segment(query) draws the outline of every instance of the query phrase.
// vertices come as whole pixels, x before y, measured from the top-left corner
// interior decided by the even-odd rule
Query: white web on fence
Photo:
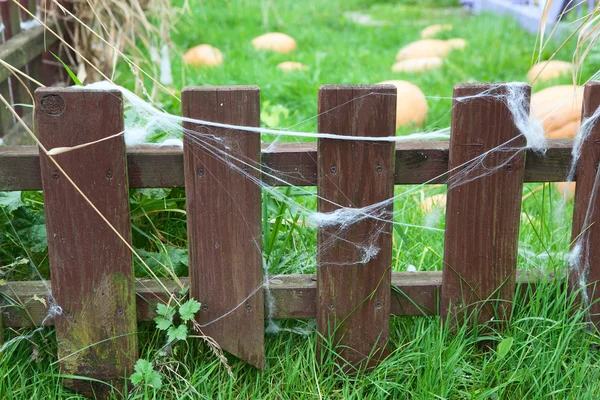
[[[117,90],[122,93],[126,112],[125,129],[122,133],[128,146],[148,143],[147,139],[157,132],[166,133],[166,140],[153,145],[183,147],[182,135],[186,134],[208,154],[250,180],[272,199],[284,204],[291,215],[297,216],[295,223],[302,221],[300,229],[314,230],[329,227],[327,238],[309,250],[286,255],[282,262],[288,264],[287,269],[299,273],[316,269],[316,254],[327,252],[333,244],[341,240],[356,248],[357,257],[349,260],[345,265],[364,264],[376,256],[380,250],[376,244],[383,230],[376,229],[362,242],[348,242],[344,234],[351,226],[368,219],[391,223],[394,227],[392,234],[404,239],[409,230],[430,232],[438,236],[445,231],[438,227],[441,214],[436,206],[426,211],[422,222],[405,220],[406,213],[418,207],[418,202],[411,204],[413,197],[424,194],[432,182],[443,182],[451,186],[461,185],[491,174],[511,161],[513,157],[526,150],[533,150],[544,156],[547,146],[541,122],[528,113],[526,86],[520,83],[504,84],[505,94],[497,94],[498,86],[475,96],[456,98],[461,103],[483,98],[504,103],[511,112],[513,122],[520,132],[518,139],[525,138],[525,146],[516,146],[514,138],[422,184],[410,187],[381,202],[360,208],[343,207],[317,195],[312,189],[291,184],[286,180],[293,178],[251,159],[230,156],[236,142],[225,144],[222,139],[210,133],[211,128],[229,129],[240,135],[250,132],[273,134],[276,139],[267,151],[272,150],[281,137],[296,140],[319,139],[392,142],[449,139],[449,128],[428,132],[419,132],[404,136],[380,137],[355,136],[250,127],[205,121],[173,115],[161,110],[124,88],[107,82],[86,85],[86,89]],[[529,249],[530,243],[521,243],[519,251],[520,257],[539,267],[549,258],[563,261],[579,272],[581,288],[585,288],[588,265],[582,265],[583,240],[589,240],[589,236],[582,235],[570,253],[567,245],[561,252],[549,254]],[[268,259],[263,258],[264,283],[250,291],[246,298],[229,311],[218,317],[199,326],[203,328],[228,317],[258,291],[264,288],[269,317],[273,316],[277,305],[270,291],[270,278],[273,267]],[[600,108],[581,124],[573,149],[573,161],[568,180],[573,178],[582,145],[588,137],[600,114]],[[49,312],[39,328],[23,336],[16,337],[2,346],[0,352],[19,340],[30,337],[43,328],[45,322],[61,312],[48,290]],[[315,211],[309,203],[314,204],[318,200],[334,204],[339,209],[327,213]],[[294,194],[286,194],[281,188],[267,184],[255,175],[256,171],[281,185],[293,189]],[[202,133],[184,130],[181,125],[185,122],[206,126]],[[94,146],[90,143],[72,148],[47,149],[51,155],[74,151],[83,146]],[[508,151],[512,156],[497,165],[491,155]],[[276,333],[282,329],[277,322],[269,318],[267,332]],[[412,244],[423,248],[421,267],[427,252],[433,252],[432,247],[421,242]],[[406,259],[407,270],[417,270],[415,259]],[[592,196],[587,216],[591,215],[594,201]],[[566,228],[561,225],[556,231],[562,236]],[[255,251],[262,251],[258,242]],[[594,190],[598,185],[599,179],[597,175]],[[294,332],[307,333],[300,328]],[[374,92],[366,96],[383,94]],[[298,198],[311,198],[310,202]],[[393,216],[388,210],[393,206]],[[432,98],[441,101],[450,99]],[[400,101],[403,93],[398,93]]]

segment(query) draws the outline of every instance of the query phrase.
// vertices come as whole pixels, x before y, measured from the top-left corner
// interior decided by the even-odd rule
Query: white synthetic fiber
[[[37,20],[33,19],[22,22],[20,22],[20,29],[23,31],[29,30],[37,26],[41,26],[40,22]]]
[[[527,144],[525,148],[541,152],[545,152],[547,148],[547,142],[541,122],[534,116],[530,115],[528,106],[529,100],[527,93],[527,84],[519,82],[509,82],[500,84],[478,94],[473,96],[457,97],[456,102],[466,102],[481,98],[500,100],[505,104],[512,115],[513,121],[521,134],[526,138]],[[506,93],[496,93],[502,89],[506,89]]]
[[[126,128],[124,134],[125,143],[128,147],[140,145],[146,143],[147,130],[143,127],[139,126],[134,127]]]
[[[290,195],[276,187],[265,184],[261,176],[283,185],[290,186],[287,181],[290,177],[256,161],[242,156],[234,157],[239,145],[235,138],[224,139],[211,134],[213,128],[223,128],[232,130],[242,135],[246,132],[273,134],[277,140],[284,137],[377,142],[399,142],[430,139],[447,139],[451,136],[449,127],[431,132],[420,132],[404,136],[381,137],[338,135],[325,132],[317,133],[234,125],[177,116],[166,113],[149,100],[144,100],[128,90],[108,82],[99,82],[83,87],[94,90],[115,90],[120,92],[124,98],[125,124],[124,138],[127,146],[147,145],[183,147],[182,133],[187,134],[186,139],[210,156],[237,172],[262,189],[264,194],[270,198],[286,204],[290,214],[299,214],[307,224],[302,229],[320,230],[321,239],[316,249],[305,251],[295,249],[281,261],[289,264],[297,273],[316,266],[317,254],[323,255],[332,248],[340,243],[349,248],[348,259],[335,265],[351,265],[366,264],[380,255],[379,239],[390,232],[390,225],[433,232],[436,236],[445,231],[435,227],[442,215],[431,214],[423,225],[407,222],[394,221],[394,214],[390,211],[395,201],[401,205],[402,210],[395,209],[394,213],[406,211],[409,197],[422,190],[427,184],[444,180],[450,185],[460,185],[491,174],[501,168],[528,149],[544,154],[547,146],[541,122],[530,116],[525,83],[512,83],[495,86],[480,94],[456,99],[459,103],[481,98],[503,102],[509,109],[514,123],[520,135],[422,184],[377,203],[362,207],[346,207],[319,196],[312,191],[301,187],[293,187],[294,193]],[[268,322],[267,333],[296,330],[283,329],[273,318],[277,305],[271,291],[270,261],[263,257],[264,282],[247,294],[246,299],[227,312],[202,325],[207,326],[230,315],[259,290],[264,289]],[[160,52],[154,47],[151,58],[161,67],[161,83],[166,84],[172,77],[167,47],[163,46]],[[331,212],[317,212],[295,199],[296,195],[309,196],[332,204],[336,209]],[[596,111],[590,121],[584,121],[573,149],[573,161],[577,162],[582,144],[588,136],[592,126],[600,111]],[[378,222],[369,226],[371,232],[361,232],[361,238],[351,242],[351,229],[365,220]],[[577,243],[571,254],[568,265],[581,270],[581,256],[582,243]],[[185,131],[181,125],[185,122],[202,126],[200,132]],[[527,258],[541,258],[540,254],[527,250],[518,253]],[[499,162],[496,157],[489,157],[501,153],[510,154]],[[408,263],[407,271],[416,272],[418,268]],[[60,311],[60,305],[55,305],[50,314]],[[585,285],[585,274],[580,274],[581,284]],[[257,253],[261,251],[260,243],[255,243]],[[266,151],[272,150],[277,145],[273,142]],[[524,136],[526,145],[517,144]],[[147,143],[156,140],[160,143]],[[166,138],[161,141],[155,138]]]
[[[172,139],[168,139],[160,143],[161,146],[172,146],[176,147],[183,148],[183,144],[182,140],[178,139],[176,139],[170,138]]]
[[[339,135],[327,133],[319,133],[279,130],[257,127],[235,125],[178,116],[169,114],[163,111],[158,110],[140,98],[132,92],[120,86],[111,83],[107,81],[103,81],[79,87],[83,89],[112,90],[116,90],[120,91],[130,104],[132,109],[136,110],[140,115],[155,116],[160,122],[168,127],[172,127],[175,124],[187,122],[212,127],[229,129],[233,130],[293,137],[358,141],[383,142],[402,142],[418,140],[437,139],[448,139],[449,135],[445,132],[424,132],[403,136],[378,137]]]

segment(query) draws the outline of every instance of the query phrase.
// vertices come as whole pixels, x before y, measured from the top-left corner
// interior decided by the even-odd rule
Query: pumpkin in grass
[[[285,54],[289,53],[296,49],[296,43],[294,39],[290,36],[286,34],[277,32],[271,32],[257,37],[252,40],[252,44],[256,50],[266,50],[275,52]]]
[[[528,82],[542,82],[558,78],[562,76],[570,74],[572,71],[572,64],[566,61],[554,60],[543,61],[532,66],[527,75]]]
[[[201,44],[190,49],[184,54],[183,59],[184,63],[188,65],[195,66],[217,66],[221,65],[223,61],[223,57],[221,51],[217,48],[207,44]]]
[[[426,39],[410,43],[399,50],[396,57],[396,61],[401,61],[411,59],[417,59],[429,57],[445,57],[450,52],[451,48],[450,44],[446,40]]]
[[[421,127],[428,113],[428,105],[425,96],[419,87],[409,82],[401,80],[390,80],[388,81],[380,82],[380,84],[390,84],[396,86],[397,90],[396,126],[396,130],[401,126],[405,126],[413,124]]]

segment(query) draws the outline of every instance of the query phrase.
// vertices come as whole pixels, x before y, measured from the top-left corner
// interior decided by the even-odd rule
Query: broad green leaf
[[[514,339],[511,337],[506,337],[498,344],[497,349],[497,354],[500,359],[502,359],[507,355],[511,348],[513,344]]]
[[[173,325],[168,330],[167,334],[168,338],[168,341],[171,342],[175,340],[185,340],[187,337],[188,330],[187,326],[183,325],[179,325],[176,329]]]
[[[158,390],[162,387],[162,378],[159,372],[153,370],[148,378],[148,379],[147,383],[154,388]]]
[[[131,382],[136,386],[140,386],[143,380],[143,376],[141,373],[137,372],[133,374],[132,374],[130,378]]]
[[[168,306],[162,303],[157,304],[157,314],[158,314],[170,320],[172,320],[173,317],[175,313],[174,307]]]
[[[0,192],[0,207],[5,208],[8,213],[11,213],[26,204],[22,200],[21,193],[19,190],[14,192]]]
[[[172,326],[172,321],[163,317],[156,317],[154,320],[159,330],[166,330],[170,327]]]
[[[144,359],[139,359],[136,363],[134,367],[136,372],[131,375],[130,380],[134,385],[139,386],[144,383],[159,390],[162,385],[162,379],[160,373],[154,370],[153,365],[148,361]]]
[[[179,308],[179,313],[181,318],[183,321],[187,321],[193,318],[198,311],[200,310],[201,304],[197,301],[195,299],[191,299],[187,301]]]

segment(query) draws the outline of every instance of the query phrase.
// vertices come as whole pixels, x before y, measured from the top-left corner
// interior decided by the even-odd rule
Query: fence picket
[[[495,84],[461,84],[455,86],[451,129],[449,170],[454,170],[449,177],[447,200],[441,316],[466,317],[477,309],[479,322],[488,322],[492,317],[503,319],[508,315],[514,294],[523,179],[524,179],[525,152],[514,149],[523,148],[525,140],[515,125],[509,108],[502,98],[490,98],[489,95],[503,95],[508,93],[507,86]],[[505,143],[501,151],[495,151],[473,162],[472,160]],[[485,92],[488,96],[463,100],[458,99],[477,95]],[[527,102],[530,94],[530,88],[525,86]]]
[[[112,383],[117,388],[123,384],[123,378],[132,371],[138,353],[134,278],[131,252],[127,247],[74,188],[67,179],[45,154],[40,154],[40,158],[53,297],[62,310],[55,318],[59,362],[62,373],[92,378]],[[36,121],[40,141],[48,149],[73,146],[104,138],[123,131],[122,102],[120,92],[45,88],[36,90]],[[54,156],[56,160],[97,208],[127,241],[131,242],[129,203],[124,138],[120,136],[73,151]],[[78,379],[64,382],[67,386],[85,395],[106,398],[111,387],[104,384]]]
[[[578,262],[583,268],[583,272],[585,276],[587,296],[590,307],[590,314],[591,320],[598,328],[600,324],[600,291],[597,287],[597,283],[600,279],[600,225],[600,197],[598,197],[598,190],[597,175],[599,170],[598,166],[600,161],[600,124],[595,122],[586,140],[582,144],[580,156],[576,169],[576,183],[572,230],[572,243],[581,245],[577,251],[580,255]],[[600,105],[600,82],[590,82],[585,86],[583,105],[582,120],[591,117]],[[580,290],[580,272],[575,269],[570,271],[569,279],[571,288]]]
[[[389,336],[390,306],[391,224],[385,221],[391,218],[392,204],[382,206],[380,219],[368,218],[341,230],[339,225],[322,227],[318,229],[317,282],[317,327],[320,334],[332,340],[338,354],[352,366],[361,367],[373,366],[387,354],[387,344]],[[385,142],[343,141],[328,139],[319,139],[317,152],[318,164],[318,212],[331,212],[343,207],[365,207],[393,197],[394,181],[394,144]],[[395,136],[396,88],[389,86],[348,86],[326,85],[319,89],[319,131],[334,134],[358,136]],[[325,354],[325,343],[320,341],[318,349],[320,355]],[[377,250],[372,254],[365,254],[372,250]]]
[[[184,135],[184,161],[188,233],[190,294],[203,304],[198,316],[199,324],[206,324],[218,318],[224,317],[203,328],[203,332],[214,339],[225,350],[259,368],[265,368],[264,343],[264,310],[261,215],[261,188],[245,174],[260,180],[260,134],[209,127],[185,122],[184,127],[198,133]],[[260,100],[258,87],[242,87],[201,87],[185,88],[182,94],[183,116],[204,120],[250,126],[260,126]]]

